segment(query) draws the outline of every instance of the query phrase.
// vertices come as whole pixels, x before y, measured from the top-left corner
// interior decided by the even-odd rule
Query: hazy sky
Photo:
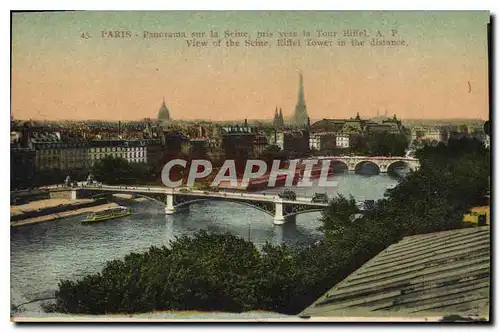
[[[297,99],[299,70],[303,73],[307,108],[311,119],[353,117],[357,112],[366,117],[386,112],[405,118],[488,118],[488,62],[486,24],[490,21],[488,12],[67,12],[63,13],[14,13],[12,20],[12,114],[17,119],[92,119],[123,120],[156,117],[164,96],[171,115],[175,119],[272,119],[276,106],[281,107],[286,118],[292,115]],[[303,29],[309,31],[314,38],[318,29],[341,32],[345,29],[368,29],[367,44],[379,29],[386,39],[404,39],[408,46],[350,46],[350,38],[346,38],[347,47],[304,47]],[[226,47],[223,34],[225,30],[248,32],[254,41],[258,30],[275,32],[268,47]],[[223,38],[198,38],[209,42],[206,48],[188,47],[185,38],[143,39],[144,32],[185,32],[189,41],[191,32],[217,30]],[[277,47],[278,31],[297,32],[302,43],[300,47]],[[133,34],[130,38],[102,38],[102,31],[127,30]],[[222,47],[209,46],[218,39],[222,39]],[[391,38],[390,29],[397,29],[398,34]],[[80,37],[85,32],[92,36],[87,39]],[[338,37],[316,39],[337,41]],[[238,38],[242,44],[246,38]]]

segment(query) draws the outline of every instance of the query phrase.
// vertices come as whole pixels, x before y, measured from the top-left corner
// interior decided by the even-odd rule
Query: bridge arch
[[[339,172],[348,172],[349,170],[349,166],[347,162],[343,160],[335,159],[330,159],[330,164],[329,166],[331,170],[335,173]]]
[[[206,197],[208,198],[203,198],[195,199],[183,202],[176,204],[174,204],[174,208],[179,208],[188,206],[197,203],[205,201],[211,201],[228,202],[235,203],[246,206],[251,207],[267,214],[274,217],[275,210],[267,210],[259,205],[240,200],[224,198],[225,199],[219,198],[221,199],[214,197]]]
[[[305,210],[294,212],[287,214],[284,215],[285,218],[295,216],[302,214],[316,212],[322,212],[327,207],[322,207],[324,208],[319,208],[315,209]]]
[[[399,165],[402,165],[407,167],[411,170],[413,171],[415,170],[415,166],[410,162],[406,160],[395,160],[389,164],[387,168],[388,169],[395,167]]]
[[[381,173],[381,169],[380,165],[375,162],[371,160],[360,160],[362,161],[358,161],[355,165],[354,170],[356,173],[359,172],[359,171],[363,165],[370,165],[374,166],[377,172],[377,174],[379,174]]]
[[[146,195],[144,195],[135,193],[129,195],[145,198],[151,201],[154,201],[164,206],[166,206],[166,203],[153,197]],[[94,195],[92,195],[88,198],[94,199],[98,198],[102,196],[109,196],[109,195],[113,196],[117,194],[129,194],[129,193],[112,192],[108,192],[106,193],[101,193]]]

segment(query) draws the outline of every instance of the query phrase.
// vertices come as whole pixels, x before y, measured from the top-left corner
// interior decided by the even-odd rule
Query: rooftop
[[[441,317],[457,315],[471,317],[489,317],[490,291],[490,230],[488,226],[440,232],[406,237],[399,242],[390,246],[330,290],[302,312],[300,316],[313,317],[397,316],[422,317]]]

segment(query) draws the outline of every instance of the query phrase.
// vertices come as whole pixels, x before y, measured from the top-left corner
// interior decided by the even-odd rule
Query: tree
[[[96,161],[92,169],[92,173],[93,173],[97,181],[98,181],[110,184],[121,184],[130,183],[131,177],[131,173],[132,169],[126,159],[110,156],[106,156],[102,159]]]
[[[351,144],[350,151],[355,154],[363,155],[367,155],[369,150],[368,143],[369,145],[368,139],[366,136],[362,135],[356,135],[351,139]]]
[[[276,145],[269,145],[263,152],[260,157],[261,160],[265,161],[269,169],[271,168],[274,160],[280,160],[280,162],[284,162],[286,159],[286,154],[281,148]]]
[[[483,129],[486,135],[491,136],[491,127],[490,120],[488,120],[484,123],[483,128]]]
[[[92,169],[92,173],[97,181],[103,182],[109,184],[127,184],[148,183],[155,180],[154,175],[155,172],[151,166],[144,163],[130,163],[124,158],[110,156],[106,156],[95,163]]]
[[[369,135],[366,139],[366,145],[365,154],[373,156],[404,156],[409,144],[408,138],[403,134],[396,134],[384,132]]]
[[[303,308],[296,308],[296,305],[302,306],[301,302],[294,301],[297,289],[301,283],[300,272],[304,267],[300,265],[297,259],[297,253],[285,245],[279,246],[273,246],[266,244],[263,248],[261,254],[261,260],[257,269],[260,276],[256,281],[257,293],[259,295],[258,306],[263,310],[278,312],[295,312]]]
[[[192,238],[185,236],[172,241],[170,249],[151,247],[148,252],[141,254],[131,253],[122,260],[110,261],[101,272],[89,275],[77,281],[64,280],[59,283],[59,288],[56,294],[56,310],[62,312],[95,314],[129,312],[142,312],[165,309],[176,310],[221,310],[237,312],[253,309],[259,306],[258,281],[260,277],[259,273],[260,255],[252,243],[229,234],[210,234],[202,230]]]
[[[354,221],[355,217],[359,212],[355,199],[352,196],[348,199],[341,195],[340,195],[331,200],[328,206],[323,213],[321,219],[322,224],[321,228],[324,232],[328,234],[337,236],[341,236],[344,229],[350,225]]]

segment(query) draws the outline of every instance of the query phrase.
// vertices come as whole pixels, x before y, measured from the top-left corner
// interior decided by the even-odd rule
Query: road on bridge
[[[305,197],[297,197],[296,200],[288,200],[280,198],[278,195],[272,195],[249,193],[239,193],[220,191],[207,191],[191,189],[186,189],[184,188],[180,189],[161,187],[126,186],[94,185],[86,185],[73,189],[84,189],[105,191],[109,191],[133,193],[157,193],[187,196],[198,196],[227,199],[244,200],[250,200],[264,202],[280,202],[286,204],[317,206],[327,206],[329,203],[315,202],[311,202],[311,198]]]

